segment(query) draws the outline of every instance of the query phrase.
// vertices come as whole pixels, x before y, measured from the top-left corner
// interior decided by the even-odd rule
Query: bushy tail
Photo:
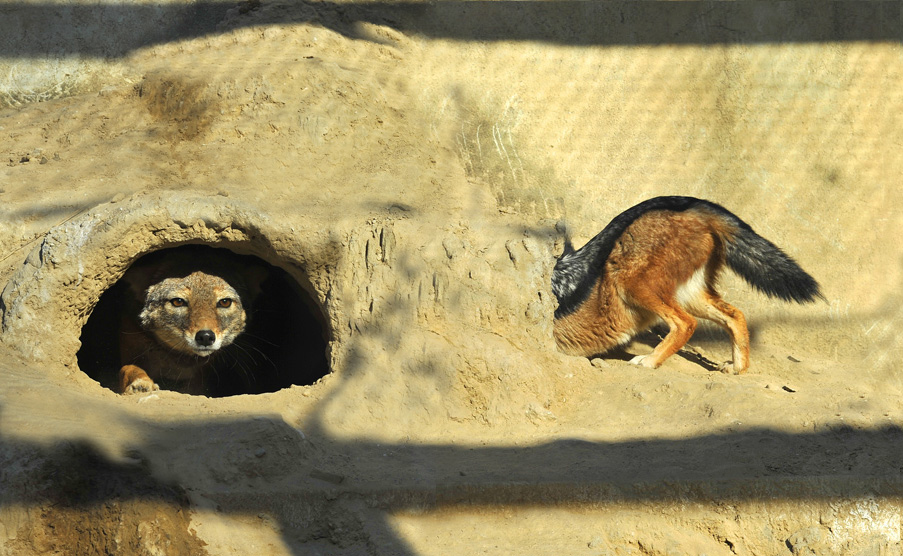
[[[768,240],[758,235],[746,224],[737,218],[739,224],[736,234],[726,240],[726,259],[727,265],[753,287],[769,296],[800,303],[812,302],[817,298],[824,299],[816,280],[802,269],[793,259]]]

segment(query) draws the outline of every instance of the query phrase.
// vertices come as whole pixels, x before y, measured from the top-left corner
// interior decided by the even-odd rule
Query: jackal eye
[[[217,303],[217,307],[222,308],[230,308],[233,302],[233,299],[229,298],[222,298],[224,299],[220,299]]]
[[[187,301],[185,299],[176,297],[178,298],[173,298],[169,300],[170,304],[175,307],[183,307],[187,305]]]

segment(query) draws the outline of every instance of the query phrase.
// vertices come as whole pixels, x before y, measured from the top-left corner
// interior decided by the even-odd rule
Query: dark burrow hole
[[[141,258],[130,268],[155,268],[174,259],[212,259],[225,261],[230,270],[256,269],[255,295],[248,311],[245,329],[231,344],[216,351],[213,356],[199,358],[166,348],[168,355],[181,363],[188,361],[202,361],[203,388],[187,389],[184,382],[159,378],[148,372],[161,388],[201,394],[213,397],[272,392],[294,385],[310,385],[330,372],[327,352],[329,338],[328,325],[318,302],[294,279],[285,271],[254,256],[238,255],[225,249],[191,245],[153,252]],[[142,331],[132,329],[126,321],[142,307],[123,278],[103,293],[82,330],[77,358],[80,369],[103,386],[118,391],[119,370],[123,363],[120,352],[121,340],[126,334],[143,335]],[[146,334],[140,341],[162,348],[162,343]]]

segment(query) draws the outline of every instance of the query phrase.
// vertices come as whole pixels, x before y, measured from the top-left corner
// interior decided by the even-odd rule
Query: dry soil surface
[[[224,14],[213,33],[144,45],[104,62],[117,70],[72,96],[0,109],[0,284],[4,284],[0,350],[0,554],[452,554],[659,555],[900,554],[903,549],[903,384],[899,371],[901,313],[903,65],[898,42],[686,41],[677,23],[641,24],[639,7],[623,11],[638,31],[611,41],[578,23],[601,14],[559,12],[553,17],[513,3],[369,4],[246,2]],[[548,280],[567,227],[580,245],[623,209],[656,194],[690,194],[722,203],[784,249],[821,282],[827,301],[798,307],[763,298],[733,277],[724,277],[723,295],[747,313],[753,338],[751,371],[738,377],[711,370],[730,355],[725,334],[702,326],[686,351],[652,371],[625,362],[658,340],[654,332],[603,358],[590,360],[557,354],[551,335],[554,302]],[[254,254],[284,268],[312,293],[323,312],[332,372],[317,382],[265,394],[210,398],[167,392],[123,397],[103,387],[78,368],[79,335],[99,298],[140,254],[186,242],[206,242]],[[684,16],[695,37],[706,37],[705,22],[749,24],[717,12]],[[673,44],[650,44],[649,35],[672,37]]]

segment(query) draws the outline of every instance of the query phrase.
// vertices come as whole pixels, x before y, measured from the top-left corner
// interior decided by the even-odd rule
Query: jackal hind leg
[[[733,360],[722,364],[720,368],[721,372],[726,373],[742,374],[747,371],[750,363],[750,340],[746,320],[742,312],[723,300],[713,288],[701,296],[700,302],[689,308],[692,314],[700,318],[704,318],[713,322],[724,328],[729,334],[731,340]]]

